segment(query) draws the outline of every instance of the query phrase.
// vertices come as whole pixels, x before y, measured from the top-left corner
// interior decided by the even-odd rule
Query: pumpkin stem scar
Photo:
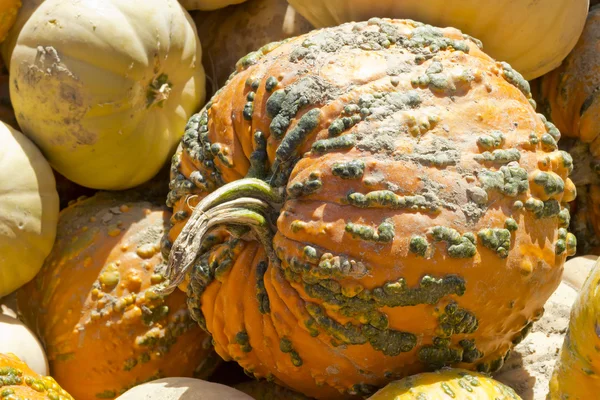
[[[162,74],[157,77],[153,79],[149,86],[146,94],[147,102],[147,108],[149,108],[155,104],[161,108],[163,104],[169,97],[170,93],[172,89],[172,84],[168,80],[168,75]]]
[[[263,181],[253,178],[247,178],[230,183],[220,188],[206,197],[194,208],[191,216],[177,239],[174,243],[168,260],[166,273],[167,279],[160,289],[161,293],[170,294],[184,279],[187,272],[201,254],[203,240],[212,228],[221,225],[236,227],[249,227],[253,236],[263,244],[270,262],[279,265],[279,260],[275,253],[272,243],[274,228],[274,223],[268,216],[278,209],[283,202],[283,189],[274,189]]]

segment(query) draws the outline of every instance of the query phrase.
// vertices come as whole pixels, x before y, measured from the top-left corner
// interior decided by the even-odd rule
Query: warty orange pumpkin
[[[173,159],[171,189],[167,202],[174,209],[173,225],[163,246],[170,259],[165,293],[177,286],[186,291],[192,315],[212,334],[217,353],[227,360],[235,360],[255,377],[265,377],[312,397],[328,400],[370,394],[386,383],[416,373],[449,365],[489,372],[500,368],[509,350],[525,336],[533,323],[542,313],[544,303],[560,283],[564,259],[575,251],[575,237],[567,231],[570,216],[565,204],[575,198],[575,189],[568,177],[573,164],[570,155],[557,149],[560,132],[533,109],[528,82],[506,63],[496,62],[480,50],[475,42],[454,28],[441,29],[411,21],[376,19],[319,30],[279,43],[268,45],[240,60],[236,74],[188,124],[180,149]]]
[[[11,353],[5,354],[0,353],[0,399],[5,400],[74,400],[65,390],[60,387],[52,377],[42,376],[32,370],[22,361],[18,357]]]
[[[61,212],[56,244],[37,277],[28,285],[18,292],[18,307],[25,320],[39,335],[47,351],[52,376],[78,400],[114,398],[131,387],[145,381],[172,376],[189,376],[206,377],[216,365],[216,359],[208,336],[190,318],[183,293],[174,293],[166,297],[158,295],[155,288],[165,275],[161,270],[160,240],[170,216],[168,209],[142,200],[142,195],[102,193],[73,204]]]

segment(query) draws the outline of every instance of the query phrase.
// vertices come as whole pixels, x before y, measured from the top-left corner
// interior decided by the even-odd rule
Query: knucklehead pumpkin
[[[166,209],[147,200],[147,194],[101,192],[94,196],[76,203],[61,211],[56,244],[37,277],[18,292],[18,307],[24,319],[39,335],[47,351],[52,376],[78,400],[110,399],[143,382],[164,377],[185,376],[207,377],[217,364],[209,337],[197,326],[188,313],[183,292],[164,297],[157,294],[156,287],[165,277],[161,269],[160,240],[170,216]]]
[[[560,132],[534,109],[528,82],[507,63],[496,62],[480,50],[477,43],[454,28],[443,29],[407,20],[376,19],[319,30],[259,49],[239,61],[236,74],[188,124],[181,146],[173,160],[168,204],[174,208],[173,225],[163,247],[170,260],[163,290],[186,289],[191,314],[212,335],[216,350],[225,360],[235,360],[253,376],[266,378],[318,399],[336,399],[351,395],[367,396],[388,382],[419,372],[452,366],[490,372],[499,368],[510,349],[526,335],[533,322],[541,316],[545,302],[560,283],[564,259],[575,252],[575,237],[567,231],[570,216],[565,204],[575,198],[575,188],[568,176],[572,168],[572,156],[557,149]]]

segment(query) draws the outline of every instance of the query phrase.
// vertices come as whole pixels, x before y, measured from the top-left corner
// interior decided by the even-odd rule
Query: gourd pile
[[[322,399],[592,399],[600,389],[598,337],[600,267],[594,266],[600,247],[600,59],[597,53],[600,10],[587,0],[557,1],[408,0],[404,1],[220,0],[3,0],[0,6],[0,242],[0,399]],[[535,387],[527,379],[527,366],[537,364],[542,372]],[[545,346],[536,338],[547,336],[557,341]]]

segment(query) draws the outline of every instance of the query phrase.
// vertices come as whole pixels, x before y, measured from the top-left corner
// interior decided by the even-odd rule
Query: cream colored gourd
[[[251,397],[237,390],[224,385],[191,378],[164,378],[137,386],[129,390],[115,400],[216,400],[253,400]]]
[[[29,366],[32,370],[41,375],[49,375],[48,361],[42,345],[32,331],[20,321],[14,317],[0,312],[0,353],[13,353]]]
[[[205,10],[203,11],[213,10],[221,8],[234,4],[238,4],[243,2],[247,0],[179,0],[181,5],[188,10]]]
[[[345,22],[366,20],[372,17],[406,18],[442,27],[451,26],[482,41],[486,53],[499,60],[507,62],[527,79],[532,79],[542,75],[557,67],[575,45],[583,29],[590,0],[549,0],[545,1],[533,0],[499,0],[493,1],[471,0],[382,0],[378,1],[364,0],[288,0],[296,9],[316,27],[333,26]]]
[[[187,120],[202,104],[205,94],[204,72],[201,61],[201,47],[193,21],[176,0],[83,1],[71,0],[46,0],[32,14],[19,33],[10,61],[11,81],[11,97],[18,121],[24,133],[38,145],[56,170],[69,179],[83,186],[100,189],[118,190],[136,186],[152,178],[170,157],[183,133]]]
[[[58,218],[59,202],[52,170],[36,146],[21,133],[0,121],[0,297],[7,295],[26,283],[34,277],[41,267],[45,258],[50,252],[54,242]]]

